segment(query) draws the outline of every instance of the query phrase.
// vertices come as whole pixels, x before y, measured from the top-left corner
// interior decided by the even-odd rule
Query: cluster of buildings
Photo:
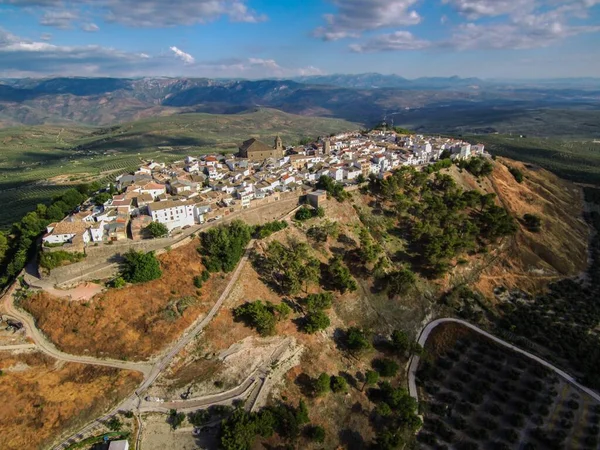
[[[474,145],[455,139],[417,135],[398,135],[394,132],[374,131],[368,133],[352,132],[319,139],[313,143],[286,148],[278,136],[272,146],[253,138],[243,142],[236,156],[214,154],[188,158],[171,164],[150,161],[131,174],[120,175],[109,198],[101,204],[91,199],[77,211],[60,222],[50,224],[43,239],[45,246],[58,246],[68,243],[78,247],[96,243],[144,238],[147,225],[152,222],[162,223],[171,232],[209,221],[219,220],[230,213],[279,200],[282,193],[295,192],[299,195],[313,187],[322,175],[341,183],[352,186],[372,175],[383,178],[399,167],[408,165],[421,166],[437,161],[445,152],[452,158],[462,159],[485,154],[483,145]]]

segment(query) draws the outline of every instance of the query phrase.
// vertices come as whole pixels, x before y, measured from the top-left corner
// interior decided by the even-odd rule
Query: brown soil
[[[51,442],[67,430],[76,428],[101,414],[128,394],[141,382],[141,374],[110,368],[59,362],[41,353],[25,353],[15,356],[4,352],[0,356],[0,366],[3,372],[0,384],[0,396],[4,404],[0,410],[0,449],[36,449],[47,448]]]
[[[39,328],[61,349],[69,353],[143,360],[158,352],[171,342],[198,317],[208,311],[216,301],[229,280],[228,276],[215,275],[201,288],[199,296],[192,279],[203,270],[200,257],[196,250],[198,242],[194,242],[158,256],[164,275],[157,280],[120,289],[112,289],[95,297],[90,302],[75,302],[54,298],[47,294],[38,294],[25,301],[23,305],[36,319]],[[192,297],[196,301],[180,315],[173,306],[174,302],[185,297]]]
[[[430,334],[425,344],[426,354],[431,357],[436,358],[444,354],[449,350],[453,348],[458,340],[465,338],[473,334],[473,332],[466,327],[456,323],[443,323],[434,328]]]

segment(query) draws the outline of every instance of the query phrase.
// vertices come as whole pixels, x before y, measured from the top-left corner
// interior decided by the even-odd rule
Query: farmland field
[[[154,118],[106,128],[67,128],[54,126],[20,127],[0,129],[0,197],[2,201],[0,212],[0,229],[8,229],[13,222],[19,219],[39,203],[44,203],[65,190],[71,185],[98,180],[108,183],[118,175],[135,169],[142,160],[156,159],[165,162],[171,162],[182,158],[187,155],[197,155],[215,152],[223,153],[234,152],[242,141],[251,137],[261,138],[269,145],[277,134],[281,135],[284,144],[295,144],[304,137],[314,137],[358,128],[358,125],[341,120],[295,116],[274,110],[262,109],[251,113],[231,115],[189,114]]]
[[[552,171],[561,177],[576,182],[596,184],[600,184],[600,141],[575,139],[527,137],[490,134],[485,135],[468,136],[464,137],[471,142],[480,142],[485,144],[487,149],[491,154],[510,158],[529,163],[533,163]]]
[[[424,395],[424,426],[418,437],[422,448],[495,449],[521,448],[526,449],[596,449],[600,438],[600,404],[543,366],[524,356],[499,346],[486,338],[459,325],[451,324],[437,327],[427,341],[426,348],[430,355],[418,370],[419,387]]]

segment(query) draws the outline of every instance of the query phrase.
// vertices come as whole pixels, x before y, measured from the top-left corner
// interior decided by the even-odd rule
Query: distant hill
[[[431,77],[409,80],[399,76],[369,73],[356,75],[335,75],[302,77],[291,80],[232,80],[197,78],[144,78],[140,79],[86,78],[17,79],[0,81],[0,127],[19,125],[87,125],[104,126],[149,118],[196,112],[219,114],[233,114],[259,107],[273,108],[290,113],[306,116],[339,118],[369,126],[384,120],[426,131],[462,132],[515,131],[502,128],[502,122],[518,123],[523,118],[532,118],[532,111],[550,110],[578,111],[567,123],[574,124],[589,112],[600,109],[600,81],[595,79],[496,81],[454,77]],[[563,116],[560,123],[550,123],[549,127],[530,128],[531,119],[525,129],[517,131],[528,133],[556,132],[565,124]],[[584,122],[596,123],[593,114]],[[591,127],[573,127],[585,131]],[[600,124],[591,128],[600,131]]]

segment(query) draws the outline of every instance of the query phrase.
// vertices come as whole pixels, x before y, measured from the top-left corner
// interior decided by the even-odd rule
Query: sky
[[[287,78],[310,75],[376,72],[406,77],[451,76],[490,78],[600,77],[600,0],[182,0],[0,0],[0,77],[99,76],[128,77],[154,76],[228,78]]]

